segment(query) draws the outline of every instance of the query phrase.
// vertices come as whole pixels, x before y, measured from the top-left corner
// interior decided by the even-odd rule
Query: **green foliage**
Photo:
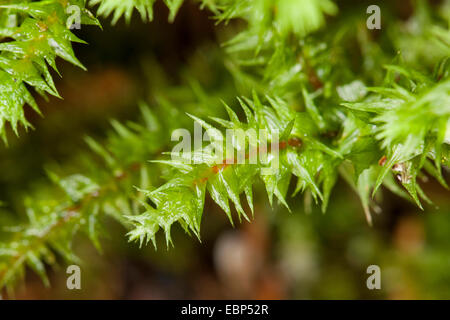
[[[11,123],[14,132],[18,135],[18,123],[29,129],[31,125],[25,118],[23,107],[27,104],[39,113],[38,107],[32,95],[28,90],[27,85],[33,87],[41,96],[48,94],[59,97],[49,67],[58,72],[55,59],[58,56],[84,69],[72,50],[71,42],[85,43],[66,28],[72,14],[69,8],[76,5],[80,10],[82,24],[100,25],[98,21],[85,7],[86,0],[63,1],[59,0],[42,0],[38,1],[22,0],[9,0],[0,6],[0,71],[1,99],[0,130],[1,137],[6,143],[5,123]],[[299,1],[280,1],[276,9],[273,2],[268,0],[248,1],[216,1],[204,0],[201,5],[216,13],[218,21],[227,21],[238,17],[249,21],[250,28],[238,35],[234,41],[246,45],[248,41],[261,43],[264,38],[271,37],[274,32],[284,37],[291,32],[301,36],[322,26],[324,21],[323,13],[336,13],[336,6],[330,0]],[[91,0],[90,5],[98,5],[98,14],[106,17],[113,13],[113,25],[124,15],[126,20],[130,20],[133,10],[137,9],[143,20],[153,20],[153,0]],[[170,11],[168,20],[173,21],[183,0],[164,0]],[[269,18],[260,21],[261,16]]]
[[[267,98],[270,103],[270,107],[262,104],[254,94],[254,101],[238,99],[246,115],[246,122],[241,122],[236,114],[229,106],[225,105],[230,121],[213,117],[212,119],[226,129],[232,129],[233,135],[226,139],[231,139],[232,151],[218,152],[209,146],[202,149],[180,154],[172,154],[172,160],[157,161],[172,166],[175,170],[169,181],[155,190],[140,190],[154,203],[156,208],[144,203],[146,212],[141,215],[128,218],[136,224],[137,228],[129,233],[130,240],[139,240],[142,245],[145,239],[155,241],[155,233],[161,228],[165,230],[167,242],[170,243],[170,228],[174,222],[179,222],[187,232],[191,232],[200,238],[200,225],[206,191],[211,197],[224,211],[233,225],[229,199],[234,205],[240,218],[249,219],[241,204],[240,194],[245,193],[249,207],[253,211],[252,188],[258,177],[264,182],[271,205],[274,196],[288,208],[285,197],[292,175],[298,178],[295,193],[308,189],[316,201],[320,199],[324,201],[323,209],[326,209],[330,191],[336,180],[336,167],[343,159],[342,155],[316,139],[314,130],[305,131],[305,127],[315,128],[314,120],[305,113],[298,113],[288,107],[286,103],[278,98]],[[192,116],[217,141],[222,141],[222,150],[226,149],[227,142],[219,130],[204,121]],[[248,158],[266,148],[261,142],[266,140],[280,151],[279,156],[265,151],[267,158],[258,156],[255,163],[249,163]],[[244,150],[246,160],[244,165],[224,156],[234,155],[235,151]]]
[[[133,186],[148,187],[151,171],[144,165],[146,160],[154,155],[164,141],[165,126],[155,124],[155,115],[143,104],[142,109],[143,124],[130,123],[127,127],[115,121],[111,122],[114,129],[105,145],[101,145],[91,138],[85,138],[92,151],[92,155],[79,159],[83,165],[83,174],[75,173],[62,178],[55,171],[49,171],[49,176],[55,186],[51,194],[54,199],[46,197],[41,198],[36,194],[26,200],[28,222],[18,226],[3,226],[5,233],[0,249],[0,286],[13,285],[23,276],[25,266],[30,266],[46,280],[44,263],[52,264],[56,262],[55,254],[64,258],[65,262],[74,262],[78,261],[71,248],[72,240],[76,233],[85,234],[99,250],[101,249],[99,240],[106,215],[125,225],[124,216],[139,213],[139,201],[143,200],[135,195]]]
[[[89,5],[99,5],[98,10],[98,14],[102,16],[107,17],[113,13],[112,24],[116,24],[123,14],[127,22],[129,22],[133,12],[135,8],[138,11],[143,21],[149,21],[153,20],[153,6],[156,0],[91,0]],[[164,0],[165,3],[170,10],[169,19],[171,22],[175,17],[176,13],[183,2],[183,0]]]
[[[75,235],[80,234],[90,239],[97,249],[101,251],[100,238],[105,235],[104,225],[109,220],[117,221],[128,229],[130,225],[125,217],[138,215],[141,211],[145,197],[136,193],[136,187],[146,189],[155,183],[155,176],[160,173],[153,166],[149,166],[148,160],[156,157],[170,142],[170,136],[166,134],[189,123],[188,117],[183,118],[182,110],[176,109],[169,100],[159,96],[159,107],[152,110],[144,103],[140,104],[142,122],[130,122],[125,125],[115,120],[111,121],[112,130],[108,135],[107,140],[101,143],[90,137],[84,138],[91,153],[80,153],[77,169],[67,174],[68,169],[57,166],[46,169],[52,185],[46,185],[46,192],[43,196],[39,189],[27,197],[25,202],[27,219],[21,223],[2,219],[0,237],[0,288],[5,287],[11,291],[24,276],[26,267],[30,267],[40,275],[45,283],[48,284],[45,268],[45,264],[54,265],[62,256],[64,263],[80,263],[79,258],[73,253],[72,242]],[[191,107],[201,114],[206,114],[212,110],[209,100],[202,101],[201,94],[202,89],[195,83],[191,83],[193,89],[180,96],[185,111],[192,111]],[[10,213],[5,210],[0,213],[0,218],[11,217]]]
[[[422,208],[419,197],[430,202],[417,181],[422,169],[434,176],[446,187],[441,171],[441,165],[447,161],[442,150],[449,150],[445,138],[448,134],[450,117],[447,38],[448,30],[441,25],[431,26],[433,36],[430,40],[444,48],[438,59],[434,73],[423,74],[392,55],[391,61],[397,61],[395,65],[384,64],[386,75],[379,87],[368,87],[351,72],[351,64],[345,52],[335,52],[320,40],[309,37],[299,43],[292,43],[286,36],[291,33],[301,38],[317,28],[306,19],[291,19],[296,10],[307,9],[301,2],[277,2],[277,9],[289,3],[293,6],[288,13],[283,10],[270,14],[273,3],[266,1],[249,2],[243,1],[220,15],[221,20],[238,17],[249,20],[248,27],[225,45],[230,58],[228,65],[237,82],[267,95],[264,106],[254,93],[254,100],[239,101],[248,122],[240,122],[238,116],[226,105],[230,120],[212,119],[227,129],[265,129],[269,131],[288,132],[280,144],[289,146],[280,151],[280,168],[272,175],[261,175],[261,165],[242,164],[214,166],[214,155],[208,147],[187,155],[187,160],[195,160],[193,166],[183,158],[179,161],[163,161],[174,167],[175,174],[161,187],[142,191],[154,205],[144,204],[145,212],[141,215],[128,218],[135,224],[135,229],[129,233],[130,239],[143,243],[150,240],[155,244],[155,233],[162,227],[169,245],[171,225],[177,221],[184,229],[200,238],[200,224],[206,192],[219,205],[232,221],[229,200],[234,204],[239,218],[247,218],[240,201],[240,195],[245,194],[250,208],[253,208],[251,191],[258,175],[264,183],[271,203],[274,194],[281,203],[288,207],[286,196],[292,175],[298,177],[293,195],[304,190],[317,201],[321,200],[324,212],[336,179],[340,176],[352,186],[360,197],[368,223],[372,223],[370,208],[376,206],[373,197],[381,185],[404,198],[408,195]],[[355,36],[358,42],[367,31],[352,31],[338,25],[335,31],[323,36],[336,46],[343,45]],[[309,2],[318,12],[337,13],[333,5],[327,2]],[[215,129],[201,119],[193,118],[206,129]],[[300,141],[301,146],[289,147],[292,138]],[[248,149],[248,145],[237,145],[233,138],[235,150]],[[284,24],[277,23],[277,15],[284,12]],[[301,21],[303,28],[289,23],[293,21]],[[256,21],[255,15],[269,20]],[[405,188],[398,187],[396,180]],[[253,6],[253,11],[246,6]]]
[[[40,112],[32,95],[28,90],[27,85],[33,87],[42,97],[48,94],[59,97],[49,67],[58,72],[56,65],[56,57],[60,57],[84,69],[80,61],[76,58],[72,48],[71,42],[83,42],[68,29],[67,22],[71,14],[67,10],[71,5],[80,8],[81,22],[85,24],[99,25],[98,20],[86,9],[84,0],[63,1],[55,0],[30,1],[8,0],[0,5],[0,134],[6,143],[5,123],[10,122],[14,131],[18,135],[18,123],[28,128],[32,126],[25,118],[23,107],[26,103],[36,111]]]
[[[349,184],[360,198],[368,223],[372,223],[371,211],[377,207],[377,194],[381,186],[402,197],[410,199],[422,208],[421,199],[431,203],[417,180],[427,174],[433,176],[447,189],[441,167],[450,165],[450,48],[448,6],[428,6],[425,1],[418,1],[408,22],[386,14],[386,31],[377,36],[365,27],[364,5],[338,12],[336,3],[328,0],[203,0],[200,5],[209,9],[219,24],[245,20],[244,26],[233,26],[236,33],[224,43],[225,65],[235,84],[233,96],[239,97],[236,104],[224,104],[229,119],[224,119],[219,112],[202,112],[213,104],[213,93],[205,92],[192,81],[191,86],[198,98],[191,108],[174,108],[167,99],[160,99],[156,113],[143,107],[143,125],[112,123],[115,131],[105,144],[86,139],[92,150],[103,159],[98,166],[86,165],[63,179],[51,172],[50,177],[65,192],[64,201],[32,201],[27,204],[29,224],[7,229],[15,232],[0,246],[0,287],[15,282],[24,272],[26,264],[45,278],[43,261],[52,264],[54,251],[68,260],[75,259],[69,244],[77,229],[87,234],[99,248],[97,230],[101,227],[100,218],[107,213],[127,226],[129,239],[143,244],[152,241],[156,248],[156,234],[160,229],[165,233],[167,246],[171,244],[171,228],[176,222],[189,234],[201,239],[201,224],[206,196],[210,196],[234,224],[231,202],[234,206],[239,220],[250,220],[253,209],[253,187],[262,181],[272,206],[274,197],[289,210],[288,195],[296,195],[301,192],[315,200],[325,213],[336,181],[341,178]],[[1,36],[11,40],[0,43],[0,87],[9,89],[1,91],[1,129],[5,121],[12,122],[14,130],[18,121],[29,127],[21,109],[25,103],[37,107],[25,84],[33,86],[37,92],[57,95],[47,64],[55,68],[55,57],[59,56],[81,67],[70,47],[71,41],[81,41],[63,27],[64,7],[57,1],[17,1],[0,7]],[[192,151],[159,158],[161,151],[168,149],[170,131],[188,125],[183,112],[190,112],[192,118],[224,145],[231,140],[234,151],[246,150],[246,156],[261,147],[235,137],[224,137],[220,129],[267,130],[269,144],[277,143],[279,157],[263,162],[240,164],[227,162],[227,157],[206,145]],[[117,22],[123,14],[128,22],[135,7],[144,20],[152,20],[154,0],[92,0],[101,16],[113,15],[112,22]],[[165,1],[170,11],[169,20],[173,20],[183,1]],[[20,17],[18,26],[7,26],[6,15],[12,13]],[[437,49],[421,63],[428,45]],[[85,10],[85,23],[99,24]],[[247,205],[241,203],[241,196],[245,196]],[[394,10],[388,4],[385,13]],[[91,163],[91,155],[84,163]],[[336,16],[328,22],[327,16]],[[210,115],[210,121],[201,120]]]

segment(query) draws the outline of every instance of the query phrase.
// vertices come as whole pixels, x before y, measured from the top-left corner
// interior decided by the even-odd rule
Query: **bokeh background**
[[[202,243],[188,236],[178,227],[173,229],[174,248],[166,249],[162,237],[157,251],[151,246],[141,248],[136,244],[127,242],[124,227],[112,221],[105,225],[105,236],[101,241],[104,250],[100,254],[88,239],[78,235],[74,242],[74,250],[82,260],[82,289],[71,291],[66,288],[65,264],[49,269],[51,287],[45,287],[39,277],[29,272],[24,283],[17,288],[16,298],[27,299],[258,299],[450,299],[450,194],[436,182],[425,177],[421,184],[436,206],[426,205],[424,212],[408,201],[384,191],[373,227],[368,226],[357,195],[342,181],[336,186],[326,215],[310,203],[310,197],[296,197],[289,200],[293,209],[291,213],[276,204],[271,209],[261,184],[255,190],[255,216],[252,223],[244,222],[232,228],[223,212],[209,199],[206,203],[202,225]],[[138,101],[145,101],[151,106],[163,97],[173,102],[182,101],[185,109],[197,115],[211,112],[220,113],[220,98],[232,100],[236,84],[232,81],[219,45],[239,23],[217,27],[206,12],[189,2],[183,5],[174,24],[167,23],[167,9],[157,1],[155,8],[155,21],[145,24],[135,15],[128,26],[122,19],[116,26],[111,26],[109,20],[101,20],[104,30],[86,26],[75,32],[90,45],[75,45],[75,51],[89,71],[85,72],[59,60],[59,65],[63,78],[58,80],[57,86],[64,100],[53,99],[39,101],[45,120],[31,111],[27,116],[36,129],[16,138],[10,135],[10,147],[0,146],[0,201],[17,213],[23,211],[23,194],[37,194],[48,182],[45,168],[55,166],[70,168],[87,148],[83,139],[87,134],[101,141],[111,129],[110,118],[123,121],[139,119]],[[367,267],[373,264],[381,266],[381,290],[370,290],[366,287]],[[407,5],[399,7],[403,15],[407,17]],[[211,109],[197,107],[199,99]]]

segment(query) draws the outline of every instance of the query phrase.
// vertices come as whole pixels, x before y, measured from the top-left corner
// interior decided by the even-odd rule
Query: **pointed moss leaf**
[[[208,182],[207,188],[209,193],[210,194],[212,199],[224,210],[227,215],[231,223],[234,227],[234,223],[232,217],[228,199],[228,195],[226,185],[223,184],[222,179],[219,178],[219,176],[215,176],[212,180]]]
[[[241,205],[239,196],[241,192],[239,188],[239,180],[233,167],[229,167],[224,170],[219,172],[218,175],[219,179],[226,189],[229,197],[234,204],[238,213],[239,218],[240,220],[242,215],[246,220],[250,221],[249,220],[246,214]]]
[[[293,172],[299,179],[304,181],[312,190],[314,196],[318,196],[321,199],[323,199],[323,196],[321,192],[316,184],[313,179],[313,177],[309,171],[305,168],[298,154],[292,151],[288,150],[287,153],[287,160],[292,167],[293,171]]]
[[[394,148],[392,152],[388,157],[379,174],[375,183],[375,185],[372,193],[372,197],[373,197],[382,183],[385,177],[392,168],[392,166],[400,160],[402,156],[402,147],[403,146],[399,145],[395,147]]]

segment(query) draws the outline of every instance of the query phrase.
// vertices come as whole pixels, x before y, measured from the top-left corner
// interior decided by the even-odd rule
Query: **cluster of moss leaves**
[[[407,21],[400,19],[393,5],[385,4],[381,32],[366,29],[365,2],[356,6],[324,0],[203,0],[200,5],[209,9],[218,23],[229,24],[235,35],[223,44],[225,65],[236,86],[235,99],[224,106],[230,118],[213,117],[209,120],[191,117],[225,144],[219,129],[267,130],[269,141],[279,133],[280,158],[270,158],[266,164],[227,164],[225,157],[218,163],[210,148],[203,146],[177,160],[161,159],[150,168],[163,174],[164,184],[149,183],[145,161],[159,157],[169,138],[168,127],[159,125],[166,118],[175,119],[183,117],[164,103],[159,117],[144,109],[145,127],[132,124],[128,127],[114,122],[116,133],[106,145],[88,140],[92,149],[103,157],[105,166],[92,172],[83,172],[63,178],[49,175],[66,193],[66,200],[28,205],[30,223],[15,229],[16,235],[0,245],[0,286],[10,283],[24,272],[27,263],[40,274],[44,274],[43,260],[51,263],[53,250],[70,260],[74,259],[69,245],[74,233],[81,228],[97,243],[98,214],[112,213],[117,219],[128,223],[130,240],[156,243],[155,235],[161,228],[166,233],[167,244],[171,244],[170,229],[175,222],[200,239],[200,227],[207,193],[221,207],[233,223],[230,199],[240,218],[250,219],[250,212],[245,212],[240,196],[245,194],[249,209],[253,211],[252,189],[259,179],[264,184],[271,205],[274,197],[289,209],[288,193],[295,195],[302,192],[313,197],[326,210],[330,195],[338,178],[346,180],[359,196],[368,222],[372,223],[371,208],[376,207],[375,197],[381,185],[400,196],[411,199],[422,208],[421,200],[430,201],[416,179],[426,174],[432,175],[446,188],[441,166],[449,166],[450,86],[450,49],[448,1],[431,7],[424,1],[414,1],[413,11]],[[54,57],[58,55],[75,64],[80,65],[69,48],[71,41],[79,41],[61,25],[67,1],[17,1],[0,7],[1,24],[6,25],[5,14],[12,12],[19,16],[20,26],[2,28],[0,35],[14,40],[1,42],[1,66],[5,79],[0,85],[11,84],[1,115],[5,121],[26,123],[22,109],[24,102],[36,107],[24,84],[34,86],[38,92],[57,95],[46,64],[54,67]],[[153,19],[153,0],[93,0],[101,15],[113,16],[114,23],[123,15],[129,20],[135,7],[144,19]],[[169,19],[173,19],[183,1],[166,1],[170,11]],[[246,142],[233,139],[233,149],[240,150],[250,147]],[[263,174],[272,161],[280,161],[272,175]],[[423,62],[424,48],[433,48],[433,55]],[[98,23],[86,10],[85,23]],[[15,64],[29,68],[19,76]],[[105,190],[112,191],[113,196],[103,197]],[[205,102],[210,93],[200,92]],[[244,20],[244,24],[233,25],[234,20]],[[47,18],[46,28],[38,29]],[[296,185],[289,191],[294,176]],[[405,48],[405,41],[414,45]],[[137,168],[139,173],[127,174]],[[195,164],[183,161],[186,157]]]
[[[85,70],[80,61],[76,58],[72,48],[72,42],[84,42],[74,35],[67,26],[71,14],[70,7],[75,6],[80,9],[80,22],[83,24],[100,25],[98,21],[85,7],[85,0],[64,1],[50,0],[34,2],[28,1],[6,0],[0,6],[0,84],[1,88],[0,99],[1,106],[0,121],[0,134],[6,143],[5,125],[8,121],[17,135],[19,123],[27,128],[32,126],[26,119],[24,113],[24,105],[27,104],[39,113],[38,105],[27,87],[32,87],[40,94],[44,96],[48,94],[60,97],[54,83],[50,68],[57,72],[56,57],[60,57],[69,62]]]

